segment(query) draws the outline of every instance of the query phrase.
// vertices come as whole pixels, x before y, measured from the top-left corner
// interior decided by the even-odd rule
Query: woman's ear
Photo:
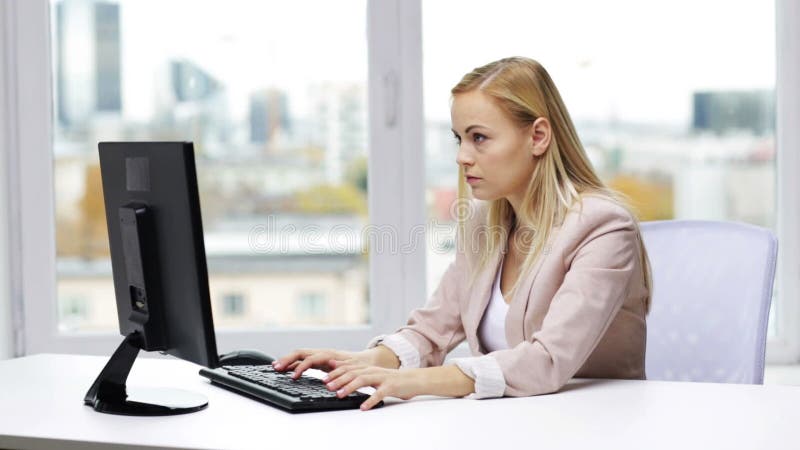
[[[543,117],[539,117],[533,123],[530,128],[532,145],[531,147],[532,155],[537,157],[543,155],[548,148],[552,137],[552,129],[549,120]]]

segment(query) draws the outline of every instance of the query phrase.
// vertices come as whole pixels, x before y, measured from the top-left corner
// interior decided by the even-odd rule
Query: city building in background
[[[56,61],[55,88],[58,121],[66,126],[80,128],[88,125],[89,121],[104,113],[118,116],[121,111],[121,79],[120,26],[119,5],[113,2],[83,2],[55,4],[56,36],[56,52],[59,56]]]
[[[366,72],[359,78],[337,81],[309,78],[300,93],[270,81],[268,70],[261,82],[246,84],[220,66],[203,60],[191,51],[153,51],[137,64],[154,68],[150,74],[130,61],[129,41],[121,29],[146,30],[149,24],[132,21],[128,13],[136,2],[93,0],[53,1],[55,140],[54,144],[59,320],[62,332],[104,331],[117,329],[114,296],[96,142],[104,140],[173,140],[194,142],[215,324],[221,328],[256,329],[301,326],[342,326],[368,323],[368,253],[359,231],[367,226]],[[262,249],[252,242],[255,230],[278,223],[268,234],[271,241],[293,245]],[[139,113],[134,110],[126,83],[141,83],[144,76],[150,89],[135,92]],[[344,226],[350,231],[344,249],[329,233]],[[221,30],[224,41],[232,30]]]

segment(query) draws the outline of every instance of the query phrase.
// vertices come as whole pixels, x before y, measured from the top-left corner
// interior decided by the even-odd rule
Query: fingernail
[[[325,376],[327,377],[324,377],[322,381],[326,383],[329,381],[329,377]]]
[[[337,391],[337,395],[341,395],[345,392],[343,391],[345,390],[341,389]]]

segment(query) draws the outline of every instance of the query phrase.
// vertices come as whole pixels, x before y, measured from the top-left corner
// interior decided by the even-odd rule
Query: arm
[[[444,274],[436,290],[427,304],[423,307],[412,311],[406,326],[401,327],[397,332],[397,336],[406,339],[419,352],[418,367],[440,366],[449,352],[466,338],[459,308],[458,299],[461,294],[462,279],[466,277],[465,270],[462,264],[463,255],[457,255]]]
[[[463,288],[467,274],[467,263],[463,248],[458,248],[455,260],[447,268],[437,288],[425,306],[412,311],[407,324],[397,330],[394,334],[377,336],[368,344],[368,348],[378,348],[379,344],[385,346],[393,352],[400,362],[399,368],[411,368],[440,366],[448,353],[466,338],[459,308],[459,296],[463,294]],[[483,210],[478,210],[479,215]]]
[[[432,395],[452,397],[462,397],[474,391],[474,382],[456,367],[452,366],[446,366],[398,370],[348,363],[340,363],[332,359],[331,362],[335,367],[324,380],[329,390],[336,391],[338,397],[343,398],[349,395],[357,389],[364,386],[373,386],[377,389],[370,397],[361,404],[361,409],[366,410],[371,408],[386,397],[390,396],[402,399],[409,399],[419,395]]]
[[[462,281],[465,277],[466,264],[463,248],[458,248],[455,260],[448,266],[437,288],[426,305],[413,311],[406,325],[393,334],[378,336],[372,339],[365,350],[343,356],[340,352],[328,350],[317,351],[311,350],[298,350],[280,360],[282,367],[294,367],[297,377],[307,368],[318,365],[329,367],[329,359],[344,361],[353,357],[361,362],[377,367],[389,369],[401,369],[440,366],[448,353],[466,338],[464,331],[458,302],[459,296],[463,294]],[[301,358],[305,358],[298,366],[289,366]]]
[[[445,365],[445,366],[422,368],[416,369],[420,384],[417,395],[432,395],[448,397],[463,397],[475,392],[475,385],[474,380],[466,375],[458,368],[452,365]]]

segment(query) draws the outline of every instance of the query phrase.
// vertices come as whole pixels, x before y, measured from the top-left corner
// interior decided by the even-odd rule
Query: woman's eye
[[[487,138],[483,135],[477,133],[473,135],[473,138],[474,142],[478,143],[482,142]]]
[[[455,143],[456,142],[459,146],[461,143],[461,138],[458,136],[454,136]]]

